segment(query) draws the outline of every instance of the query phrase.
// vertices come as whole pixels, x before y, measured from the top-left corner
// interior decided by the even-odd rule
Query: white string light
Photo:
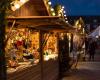
[[[67,16],[65,19],[67,20]]]
[[[66,14],[63,16],[66,17]]]
[[[68,21],[65,22],[68,23]]]
[[[51,7],[51,11],[54,11],[53,7],[52,9]]]
[[[52,4],[49,0],[48,4],[51,5]]]
[[[66,7],[62,6],[63,9]]]
[[[63,13],[66,13],[66,11],[63,11]]]

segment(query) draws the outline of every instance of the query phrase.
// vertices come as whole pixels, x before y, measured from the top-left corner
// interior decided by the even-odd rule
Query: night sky
[[[72,16],[96,16],[100,15],[100,0],[51,0],[52,4],[55,5],[56,3],[60,3],[60,4],[65,6],[66,14]]]

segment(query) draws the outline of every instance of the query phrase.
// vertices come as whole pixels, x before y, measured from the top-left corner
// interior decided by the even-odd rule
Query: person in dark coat
[[[96,46],[96,42],[93,40],[91,40],[89,46],[89,60],[93,60],[94,62],[94,58]]]
[[[87,38],[85,38],[85,53],[88,54],[89,43],[89,39]]]

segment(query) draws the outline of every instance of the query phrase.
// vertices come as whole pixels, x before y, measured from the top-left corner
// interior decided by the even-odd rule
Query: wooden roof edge
[[[60,21],[64,23],[62,24],[65,24],[65,26],[68,26],[73,28],[74,27],[70,24],[66,22],[66,21],[59,17]]]
[[[60,20],[58,22],[60,26],[64,26],[65,29],[68,29],[69,26],[69,28],[74,30],[73,26],[68,23],[67,23],[62,19],[58,16],[20,16],[18,17],[8,17],[5,19],[10,20],[26,20],[39,19],[52,19],[50,20],[55,19]],[[57,25],[57,24],[56,23],[56,25]]]
[[[5,18],[9,20],[10,19],[16,20],[17,19],[59,19],[59,16],[21,16],[17,17],[9,17]]]
[[[45,0],[42,0],[45,7],[46,11],[48,15],[49,17],[50,15],[50,13],[45,2]]]

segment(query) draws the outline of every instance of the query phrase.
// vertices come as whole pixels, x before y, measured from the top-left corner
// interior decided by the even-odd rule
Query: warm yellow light
[[[51,11],[54,11],[53,7],[52,9],[51,7]]]
[[[55,16],[56,15],[53,11],[52,15]]]
[[[11,6],[12,10],[15,11],[15,10],[20,8],[22,5],[28,1],[30,0],[16,0],[11,3],[13,6]]]
[[[20,0],[21,3],[24,3],[28,1],[29,0]]]
[[[80,28],[82,27],[80,23],[78,26],[78,29],[82,29]]]
[[[62,13],[62,9],[61,8],[60,13]]]
[[[25,3],[27,1],[25,0],[20,0],[20,2]]]
[[[61,16],[60,12],[58,15],[59,16]]]
[[[68,23],[68,21],[65,22]]]
[[[66,20],[68,19],[66,18],[65,18]]]
[[[75,24],[76,27],[79,23],[79,21],[76,21]]]
[[[65,10],[63,9],[62,7],[61,11]]]
[[[44,56],[44,60],[47,61],[50,59],[49,56]]]
[[[83,29],[83,33],[85,33],[84,27]]]
[[[15,4],[15,8],[18,9],[20,8],[20,5],[19,4]]]

